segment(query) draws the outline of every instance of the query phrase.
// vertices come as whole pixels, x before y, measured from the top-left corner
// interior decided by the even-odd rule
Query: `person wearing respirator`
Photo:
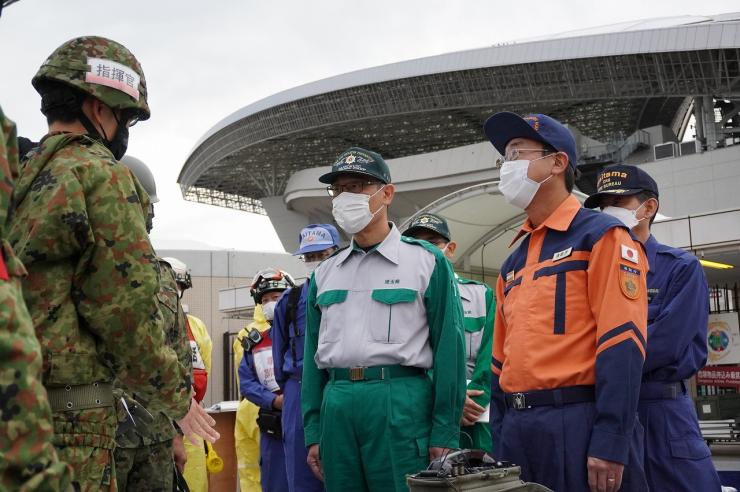
[[[303,364],[305,329],[305,312],[309,281],[302,285],[285,291],[277,304],[270,334],[273,341],[273,358],[276,380],[284,395],[282,422],[286,468],[290,492],[323,492],[323,485],[312,473],[307,463],[307,452],[304,442],[304,433],[300,402],[301,383]],[[310,276],[319,264],[333,254],[339,247],[340,242],[339,235],[335,227],[329,224],[313,224],[301,229],[299,236],[299,248],[294,254],[303,258]]]
[[[706,278],[699,260],[688,252],[659,243],[651,233],[651,227],[659,208],[659,192],[657,184],[647,173],[638,167],[629,165],[616,165],[603,168],[597,179],[597,192],[588,198],[584,204],[588,208],[600,207],[603,213],[613,216],[625,224],[644,246],[650,268],[647,277],[648,299],[648,342],[638,409],[640,421],[644,427],[645,470],[651,490],[691,491],[696,490],[720,490],[720,481],[711,458],[711,453],[700,433],[695,407],[684,383],[705,366],[707,358],[706,338],[709,308],[709,295]]]

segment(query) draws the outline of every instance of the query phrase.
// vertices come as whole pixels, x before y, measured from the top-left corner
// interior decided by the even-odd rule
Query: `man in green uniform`
[[[490,386],[491,382],[490,355],[492,348],[493,325],[495,314],[495,301],[492,289],[485,284],[464,278],[456,275],[464,316],[464,327],[466,354],[466,374],[468,382],[466,399],[462,418],[461,447],[482,450],[490,452],[492,447],[490,429],[487,418],[483,417],[490,402]],[[453,240],[446,220],[437,214],[423,213],[415,217],[403,235],[427,241],[440,248],[447,258],[452,261],[457,244]]]
[[[394,224],[388,222],[387,207],[391,204],[395,190],[387,164],[379,154],[353,147],[339,156],[330,173],[320,176],[333,200],[333,214],[339,226],[353,237],[350,245],[322,263],[312,275],[308,292],[304,368],[301,394],[309,465],[317,476],[324,479],[327,491],[406,491],[405,475],[417,472],[459,444],[459,428],[465,393],[465,365],[462,312],[452,268],[440,250],[427,243],[402,236]]]
[[[10,205],[13,182],[18,172],[18,152],[15,126],[0,109],[0,180],[3,184],[0,188],[0,237],[3,253],[0,257],[0,490],[52,491],[67,490],[70,484],[71,470],[66,464],[59,461],[52,443],[53,430],[51,412],[41,380],[41,351],[21,291],[20,280],[26,273],[22,264],[6,240],[6,224]]]
[[[16,208],[8,230],[8,239],[30,273],[23,283],[23,292],[43,353],[42,377],[53,412],[54,442],[61,459],[73,465],[76,485],[83,490],[115,489],[113,454],[117,418],[111,389],[114,378],[149,399],[150,410],[166,412],[171,418],[182,419],[188,429],[193,414],[189,368],[179,362],[177,354],[165,345],[162,313],[157,298],[160,270],[145,228],[150,198],[128,169],[116,161],[126,152],[128,128],[138,120],[148,118],[147,88],[140,64],[124,46],[101,37],[80,37],[64,43],[47,58],[32,81],[42,98],[41,106],[50,130],[24,164],[13,195]]]
[[[71,470],[66,464],[59,461],[52,443],[53,430],[51,420],[51,412],[41,380],[41,352],[21,291],[21,277],[27,273],[7,241],[7,225],[14,182],[18,175],[19,153],[15,124],[5,116],[0,107],[0,197],[0,239],[2,251],[0,255],[0,490],[49,491],[67,490],[70,485]],[[2,0],[0,4],[0,16],[3,8],[13,2]]]
[[[135,393],[125,392],[117,383],[114,392],[119,407],[119,424],[116,436],[115,460],[118,491],[171,491],[173,487],[174,441],[176,434],[172,421],[164,412],[150,412],[147,408],[147,399]],[[158,297],[164,322],[165,341],[177,354],[182,364],[191,368],[192,355],[186,328],[185,315],[181,306],[173,267],[167,261],[158,258],[161,273]],[[156,183],[150,170],[142,161],[126,154],[120,162],[128,167],[147,192],[151,202],[147,229],[150,233],[154,215],[153,204],[159,201],[156,192]],[[179,460],[184,463],[184,447]]]

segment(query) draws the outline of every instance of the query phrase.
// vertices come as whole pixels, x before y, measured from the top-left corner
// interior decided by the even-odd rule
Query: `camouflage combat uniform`
[[[128,409],[118,410],[121,419],[116,436],[115,463],[119,491],[157,491],[168,492],[172,490],[173,455],[172,442],[176,432],[169,417],[161,412],[157,413],[146,410],[146,400],[134,392],[132,396],[124,395],[123,389],[116,386],[114,394],[117,400],[121,397],[125,397]],[[160,259],[161,277],[161,286],[158,296],[164,321],[166,344],[176,351],[182,364],[190,367],[193,358],[188,337],[184,313],[180,305],[175,277],[172,268],[167,262]]]
[[[5,117],[0,108],[0,235],[5,268],[0,268],[0,490],[43,491],[55,491],[66,490],[70,486],[71,470],[66,464],[59,461],[52,443],[53,432],[51,414],[45,391],[41,383],[41,351],[20,289],[20,279],[26,272],[21,262],[15,256],[6,240],[5,227],[10,206],[13,182],[18,173],[18,154],[15,125]]]
[[[14,193],[17,208],[10,224],[9,239],[30,273],[23,283],[24,294],[43,352],[43,381],[48,391],[54,419],[54,441],[61,458],[73,465],[76,479],[83,490],[115,489],[113,450],[118,422],[111,387],[114,379],[148,399],[150,411],[165,411],[172,419],[180,419],[187,413],[190,403],[190,373],[171,349],[165,346],[163,318],[157,298],[160,282],[159,268],[145,228],[145,214],[149,205],[146,193],[127,168],[117,162],[105,145],[84,135],[72,134],[48,134],[25,163]]]

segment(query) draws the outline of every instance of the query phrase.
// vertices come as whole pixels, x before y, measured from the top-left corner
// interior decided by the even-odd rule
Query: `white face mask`
[[[370,223],[372,219],[383,207],[372,213],[369,208],[369,200],[383,189],[385,184],[379,190],[372,195],[357,193],[343,192],[332,200],[332,204],[333,208],[332,213],[338,225],[349,234],[355,234],[361,231]]]
[[[262,310],[266,320],[271,321],[274,319],[274,315],[275,309],[277,302],[275,301],[271,301],[273,302],[269,302],[262,304]]]
[[[633,210],[625,208],[613,206],[606,207],[601,211],[606,214],[614,217],[621,221],[625,226],[631,229],[638,225],[640,221],[645,220],[645,218],[641,219],[637,219],[637,212],[644,204],[643,202],[637,209]]]
[[[524,209],[528,207],[541,185],[551,178],[552,174],[540,183],[534,181],[527,176],[528,168],[530,163],[536,160],[552,156],[548,155],[532,160],[517,160],[504,162],[500,171],[500,178],[499,189],[507,202],[512,205],[519,208]]]
[[[321,262],[322,261],[312,261],[308,262],[308,260],[305,264],[307,271],[309,276],[314,272]]]

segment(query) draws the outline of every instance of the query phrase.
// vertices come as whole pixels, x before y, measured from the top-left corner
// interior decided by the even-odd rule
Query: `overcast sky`
[[[152,118],[131,128],[129,153],[149,164],[157,180],[159,201],[152,235],[155,248],[182,248],[207,245],[217,248],[262,251],[284,251],[267,217],[184,201],[176,180],[184,161],[198,139],[218,121],[241,107],[285,89],[345,72],[409,59],[625,21],[672,15],[708,15],[740,10],[737,0],[696,1],[678,0],[622,0],[607,2],[571,0],[545,1],[387,0],[205,1],[133,0],[115,2],[107,0],[23,0],[5,9],[0,24],[0,43],[3,59],[0,81],[0,102],[6,114],[17,123],[19,134],[37,140],[46,132],[45,120],[38,110],[39,98],[29,82],[43,60],[60,44],[78,35],[100,35],[116,40],[131,49],[142,65],[147,79]]]

